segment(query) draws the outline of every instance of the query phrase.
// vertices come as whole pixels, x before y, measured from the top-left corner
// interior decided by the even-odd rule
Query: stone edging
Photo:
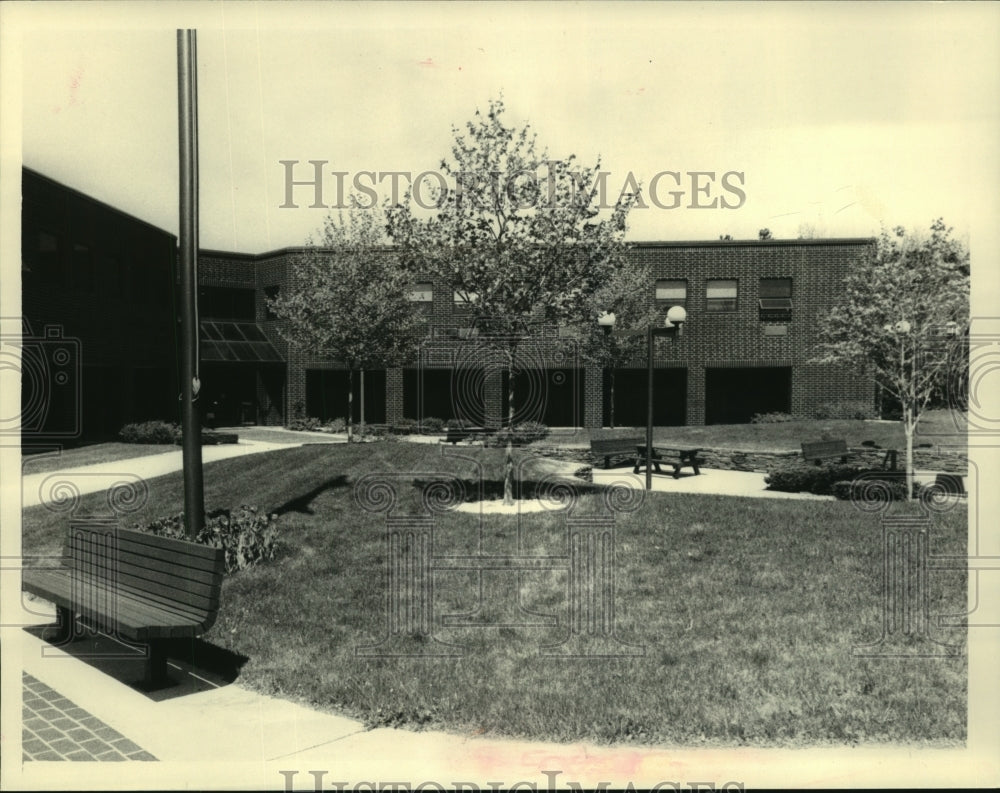
[[[699,452],[706,468],[763,473],[767,473],[780,466],[802,460],[801,452],[792,451],[782,452],[748,451],[720,449],[704,449]],[[914,449],[914,466],[919,469],[968,475],[968,461],[966,456],[955,452],[944,452],[925,449]],[[588,448],[553,447],[534,445],[530,449],[548,457],[593,465],[594,460]],[[849,462],[861,463],[872,468],[881,468],[885,450],[862,447],[851,448]],[[665,452],[668,456],[678,451],[678,447],[656,446],[657,450]],[[900,450],[896,467],[904,466],[904,452]]]

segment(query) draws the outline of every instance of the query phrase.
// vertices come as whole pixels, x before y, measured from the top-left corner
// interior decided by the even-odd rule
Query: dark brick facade
[[[655,301],[655,281],[666,279],[686,284],[684,303],[688,317],[681,336],[656,340],[656,409],[664,422],[690,424],[748,420],[750,411],[780,410],[809,416],[821,402],[856,400],[874,408],[874,385],[866,378],[809,363],[818,336],[820,316],[842,299],[837,288],[855,261],[873,252],[873,239],[777,241],[645,242],[631,245],[631,260],[651,266],[650,301]],[[157,366],[176,375],[174,292],[175,237],[26,170],[24,196],[24,313],[34,324],[58,322],[83,341],[87,367],[104,367],[105,377],[122,384],[111,424],[136,414],[137,392],[117,370]],[[275,425],[310,414],[318,381],[344,391],[337,362],[314,359],[288,343],[281,334],[286,323],[267,312],[266,297],[290,290],[299,247],[256,255],[206,250],[199,254],[199,279],[205,302],[216,314],[238,305],[240,316],[216,318],[256,323],[282,360],[203,363],[203,388],[210,397],[228,388],[243,405],[242,420]],[[368,378],[385,392],[365,396],[390,424],[416,412],[445,419],[461,414],[494,426],[506,418],[507,388],[501,357],[464,332],[470,317],[455,303],[450,285],[433,284],[431,299],[417,304],[427,319],[427,334],[412,364]],[[517,381],[517,415],[599,427],[608,423],[605,373],[580,361],[572,338],[563,338],[556,328],[538,326],[519,352],[523,373]],[[645,413],[645,355],[623,364],[616,377],[615,410],[635,425]],[[790,307],[766,311],[761,306],[761,279],[791,279]],[[725,281],[727,299],[709,301],[709,281]],[[82,253],[76,245],[98,262],[117,262],[77,272]],[[177,405],[166,399],[156,408],[172,419]],[[345,411],[324,401],[324,409],[343,416]],[[666,414],[661,409],[665,400],[674,404]],[[665,316],[669,301],[657,304]]]
[[[125,422],[161,418],[178,421],[176,323],[172,285],[177,246],[175,236],[25,168],[22,172],[22,313],[25,339],[22,375],[23,442],[27,446],[46,439],[62,443],[113,436]],[[37,354],[38,369],[31,364],[31,356]]]

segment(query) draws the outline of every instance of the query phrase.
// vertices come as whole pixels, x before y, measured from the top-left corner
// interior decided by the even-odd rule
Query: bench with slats
[[[612,438],[595,438],[590,441],[592,455],[596,458],[603,458],[605,470],[609,468],[612,457],[627,457],[638,466],[637,449],[640,445],[645,449],[645,438],[640,436]],[[654,459],[657,459],[654,451]]]
[[[821,465],[823,460],[833,458],[840,458],[840,462],[845,463],[850,453],[845,440],[824,440],[812,442],[801,442],[803,458],[807,461],[814,461],[816,465]]]
[[[72,522],[67,534],[60,566],[50,569],[24,569],[21,588],[56,604],[61,630],[60,643],[74,639],[76,614],[86,624],[112,636],[148,646],[145,675],[145,686],[153,689],[167,683],[165,640],[200,636],[214,624],[219,607],[224,565],[224,550],[194,543],[121,528],[109,522]]]

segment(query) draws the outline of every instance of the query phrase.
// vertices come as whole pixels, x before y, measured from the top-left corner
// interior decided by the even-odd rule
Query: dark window
[[[199,289],[199,314],[202,319],[218,319],[253,322],[255,318],[255,294],[254,289],[204,286]]]
[[[59,239],[55,234],[45,231],[39,231],[37,241],[37,247],[30,261],[24,262],[22,266],[27,268],[29,272],[37,271],[37,275],[46,282],[51,284],[59,278],[59,270],[60,248]]]
[[[670,307],[675,305],[686,306],[687,290],[687,281],[683,279],[658,279],[655,285],[655,297],[657,302],[664,307]]]
[[[265,319],[269,321],[280,319],[279,317],[273,310],[269,304],[268,301],[277,299],[280,293],[280,287],[276,285],[266,287],[264,291],[266,299],[265,302]]]
[[[792,291],[792,278],[760,278],[760,296],[759,300],[760,320],[765,321],[787,321],[791,318],[792,301],[791,297]]]
[[[734,279],[708,279],[706,287],[706,312],[731,312],[737,310],[737,303],[738,281]]]

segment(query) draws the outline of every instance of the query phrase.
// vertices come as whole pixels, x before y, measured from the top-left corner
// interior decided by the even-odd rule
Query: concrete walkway
[[[169,452],[28,475],[22,477],[22,507],[26,508],[43,503],[57,502],[68,497],[104,491],[120,483],[136,483],[183,470],[182,450]],[[236,457],[273,451],[317,442],[320,438],[309,437],[296,443],[240,440],[237,444],[205,445],[202,450],[203,463]],[[328,435],[323,435],[323,442],[336,442]],[[318,433],[302,433],[309,436],[322,435]]]

